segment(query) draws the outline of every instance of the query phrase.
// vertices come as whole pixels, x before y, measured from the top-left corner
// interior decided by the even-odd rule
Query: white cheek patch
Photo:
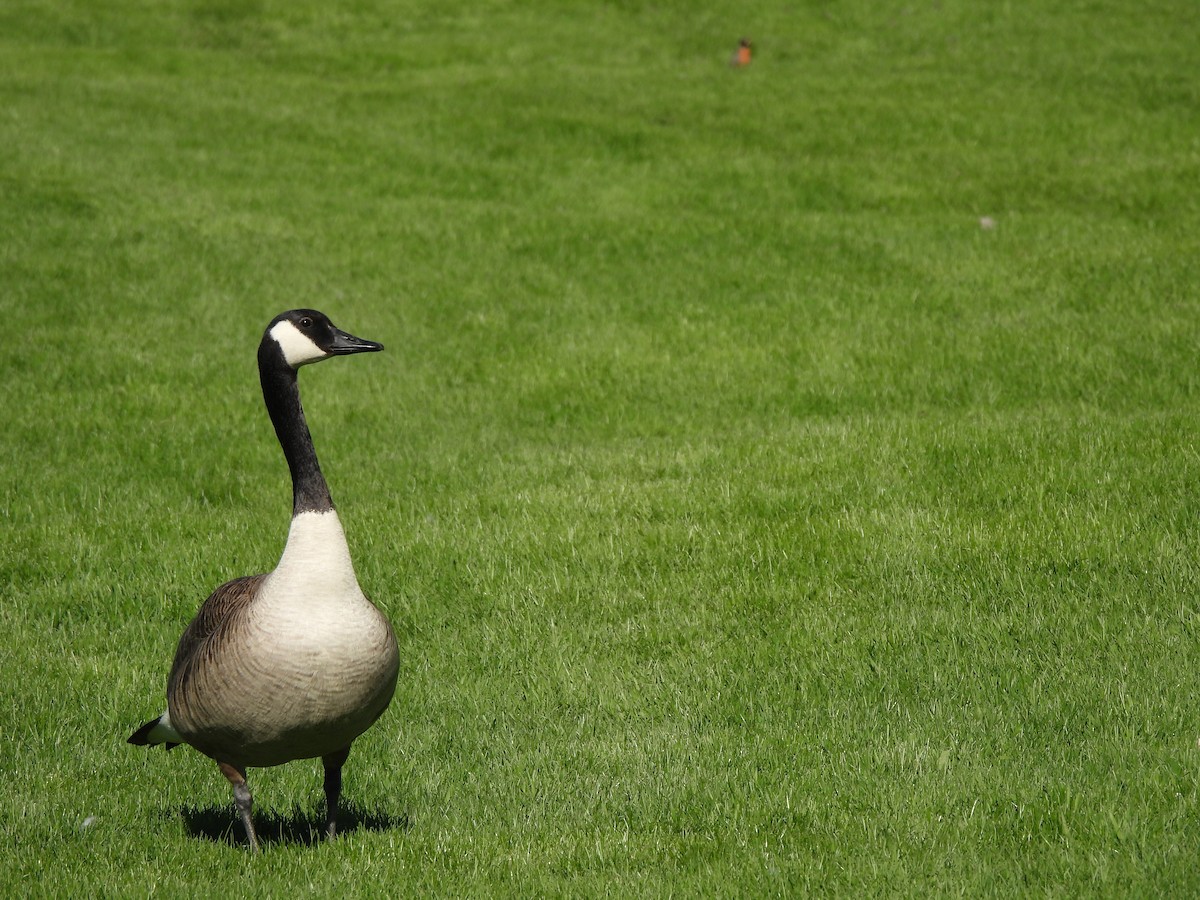
[[[327,354],[318,347],[311,339],[306,336],[291,322],[286,320],[278,323],[270,330],[269,334],[280,346],[285,360],[290,367],[294,368],[326,358]]]

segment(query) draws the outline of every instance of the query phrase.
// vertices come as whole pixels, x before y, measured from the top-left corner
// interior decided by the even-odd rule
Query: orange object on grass
[[[730,61],[730,65],[734,67],[743,67],[750,64],[752,56],[752,45],[749,39],[743,38],[739,43],[739,47]]]

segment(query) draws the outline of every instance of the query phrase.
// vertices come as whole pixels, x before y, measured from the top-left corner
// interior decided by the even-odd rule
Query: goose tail
[[[172,725],[168,712],[164,712],[161,716],[145,723],[134,732],[126,741],[130,744],[141,746],[153,746],[161,744],[165,744],[168,751],[184,741]]]

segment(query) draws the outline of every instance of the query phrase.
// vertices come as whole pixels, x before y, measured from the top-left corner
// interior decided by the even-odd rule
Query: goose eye
[[[301,318],[299,322],[300,327],[306,329],[310,328],[313,324],[313,320],[309,317],[306,316]]]

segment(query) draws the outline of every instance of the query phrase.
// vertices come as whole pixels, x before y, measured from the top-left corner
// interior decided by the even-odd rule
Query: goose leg
[[[323,757],[324,773],[324,788],[327,802],[326,817],[326,839],[333,840],[338,835],[336,826],[342,782],[341,770],[350,752],[350,746]]]
[[[219,762],[219,767],[222,773],[231,783],[236,807],[243,823],[246,835],[252,851],[259,852],[259,846],[251,819],[252,795],[246,780],[244,768],[240,768],[226,762]]]

